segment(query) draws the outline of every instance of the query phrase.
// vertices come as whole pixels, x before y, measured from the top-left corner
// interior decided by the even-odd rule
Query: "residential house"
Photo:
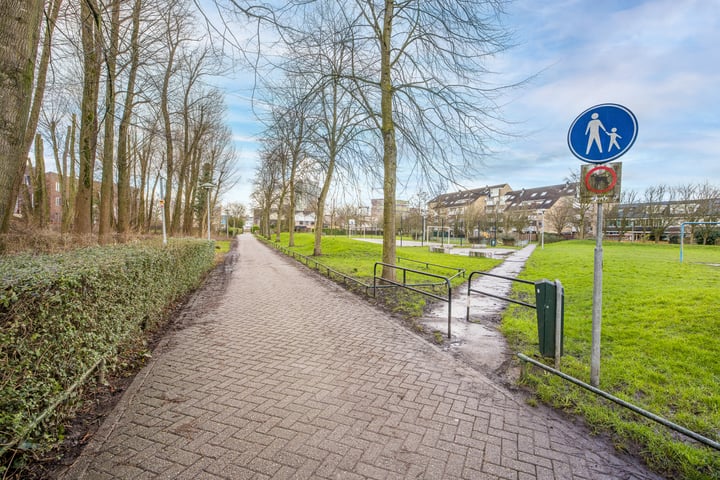
[[[505,231],[512,231],[528,233],[538,233],[543,225],[546,233],[555,233],[560,234],[571,231],[574,220],[574,205],[577,194],[578,183],[567,183],[513,191],[506,193],[503,218],[503,227]]]
[[[428,221],[435,225],[431,228],[449,229],[456,235],[464,236],[466,228],[471,235],[470,226],[475,230],[480,223],[488,223],[488,218],[493,218],[504,209],[505,196],[512,190],[508,184],[498,184],[500,185],[487,186],[479,188],[438,195],[428,202]]]

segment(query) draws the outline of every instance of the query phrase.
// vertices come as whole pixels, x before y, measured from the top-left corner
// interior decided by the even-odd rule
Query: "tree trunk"
[[[3,0],[0,4],[0,99],[0,160],[0,227],[0,232],[7,232],[23,176],[28,153],[24,146],[24,137],[28,124],[28,118],[31,105],[30,99],[33,87],[35,61],[39,38],[40,22],[43,15],[44,2],[40,0]]]
[[[61,231],[65,233],[72,231],[72,224],[74,217],[77,191],[76,168],[77,162],[75,144],[76,146],[77,118],[76,114],[72,114],[72,118],[71,125],[68,129],[68,137],[66,140],[66,150],[63,157],[65,162],[69,155],[69,166],[64,163],[63,173],[65,178],[66,184],[67,197],[63,199],[63,217]]]
[[[393,116],[393,90],[391,74],[391,55],[392,23],[394,12],[394,0],[385,0],[385,8],[381,41],[381,76],[380,80],[381,98],[381,128],[383,147],[384,178],[383,183],[384,202],[383,209],[383,243],[382,262],[388,264],[395,264],[396,258],[395,224],[395,204],[397,161],[397,149]],[[383,268],[383,278],[390,280],[395,280],[395,269],[389,268]]]
[[[289,234],[288,247],[295,247],[294,238],[295,220],[296,198],[295,186],[297,170],[300,162],[301,150],[301,146],[303,141],[304,131],[304,113],[300,112],[298,137],[294,139],[294,146],[291,159],[292,162],[289,183],[289,213],[288,226]]]
[[[98,127],[97,110],[100,74],[101,42],[99,10],[95,0],[86,0],[81,3],[81,33],[83,49],[83,64],[84,68],[83,89],[81,108],[80,142],[79,146],[80,158],[79,180],[76,200],[74,232],[78,234],[92,234],[93,177],[96,154]]]
[[[172,127],[169,109],[169,87],[174,65],[174,60],[177,44],[173,44],[170,49],[168,60],[164,76],[161,94],[161,101],[160,108],[163,121],[166,151],[166,182],[164,196],[165,196],[164,215],[169,235],[174,233],[173,226],[170,224],[172,203],[173,198],[172,193],[172,185],[174,174],[174,155],[173,146]],[[182,200],[177,197],[176,202]]]
[[[50,125],[50,130],[53,153],[53,157],[55,161],[55,165],[58,175],[59,189],[61,204],[61,218],[60,216],[61,232],[64,233],[68,231],[65,229],[66,221],[66,216],[67,206],[70,194],[69,189],[67,165],[68,151],[70,143],[70,136],[72,131],[72,127],[68,126],[64,147],[61,153],[57,135],[57,124],[53,120]]]
[[[335,155],[333,150],[331,150],[328,166],[328,168],[318,200],[316,211],[316,216],[314,240],[314,245],[313,256],[322,256],[322,239],[325,204],[334,171],[335,163]]]
[[[33,209],[34,225],[41,229],[47,228],[49,221],[49,201],[46,182],[44,152],[44,144],[41,136],[37,134],[35,140],[35,166],[32,177],[34,194],[33,195],[34,204]]]
[[[125,234],[129,228],[130,222],[130,181],[128,152],[129,136],[129,129],[133,111],[134,103],[135,84],[139,65],[140,47],[138,40],[139,36],[141,5],[141,0],[135,0],[132,16],[131,50],[130,69],[128,75],[128,80],[122,118],[120,122],[118,135],[117,170],[117,194],[118,222],[117,229],[120,234]]]
[[[112,229],[114,198],[113,190],[114,176],[114,157],[115,145],[114,141],[115,135],[115,82],[120,23],[120,0],[113,0],[111,6],[110,44],[105,55],[107,71],[105,98],[106,113],[104,118],[105,126],[103,153],[101,193],[99,213],[99,239],[102,244],[107,242]]]

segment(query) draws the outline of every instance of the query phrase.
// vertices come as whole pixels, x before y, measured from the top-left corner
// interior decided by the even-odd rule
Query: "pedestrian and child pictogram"
[[[588,109],[578,116],[572,124],[568,133],[568,144],[572,153],[577,157],[586,162],[599,164],[611,161],[626,153],[635,141],[637,134],[637,120],[633,113],[625,107],[615,104],[601,104]]]

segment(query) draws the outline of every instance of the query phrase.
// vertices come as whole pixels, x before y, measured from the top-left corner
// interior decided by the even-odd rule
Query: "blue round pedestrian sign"
[[[581,113],[573,122],[568,132],[568,144],[572,153],[581,160],[589,163],[600,164],[611,161],[626,153],[635,142],[638,130],[637,120],[634,114],[624,106],[609,103],[594,106]]]

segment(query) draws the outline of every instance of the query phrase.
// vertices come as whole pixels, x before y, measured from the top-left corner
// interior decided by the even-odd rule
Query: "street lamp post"
[[[403,216],[401,213],[400,218],[400,245],[402,248],[403,244]]]
[[[211,232],[210,199],[210,189],[216,186],[211,182],[207,182],[200,185],[200,187],[206,190],[207,202],[207,238],[209,242],[211,239]]]
[[[444,247],[444,217],[442,217],[441,220],[441,247]]]
[[[494,223],[493,232],[494,236],[493,241],[493,247],[497,246],[497,227],[498,229],[497,222],[498,222],[497,211],[495,212]]]
[[[541,249],[544,249],[544,210],[541,209],[539,212],[541,216]]]

